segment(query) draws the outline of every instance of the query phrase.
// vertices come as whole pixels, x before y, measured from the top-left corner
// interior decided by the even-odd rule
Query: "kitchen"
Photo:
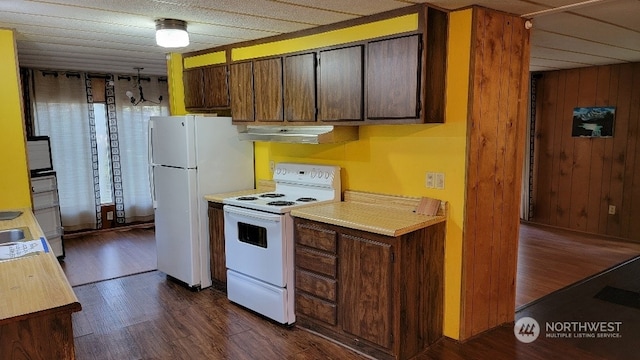
[[[447,122],[445,126],[431,125],[421,125],[366,127],[360,127],[360,141],[337,145],[324,145],[312,147],[260,143],[256,144],[256,179],[271,178],[270,162],[283,162],[287,161],[304,162],[333,163],[341,165],[347,171],[341,185],[345,188],[380,193],[411,195],[425,195],[447,199],[452,208],[447,226],[447,246],[448,258],[454,259],[446,264],[445,296],[452,309],[445,315],[444,332],[455,339],[459,336],[460,308],[460,285],[462,281],[461,264],[463,218],[465,177],[461,170],[465,167],[466,127],[466,107],[457,102],[455,106],[447,107]],[[466,99],[468,56],[468,49],[460,49],[452,45],[449,49],[450,56],[448,85],[449,98]],[[445,191],[424,190],[424,174],[428,169],[447,174]],[[452,15],[451,22],[462,22],[467,30],[471,27],[469,14]],[[469,33],[456,34],[454,30],[450,35],[450,43],[458,43],[456,36],[469,37]],[[180,59],[173,57],[173,62],[180,63]],[[429,164],[420,168],[414,164]],[[179,102],[176,95],[171,101]],[[181,67],[175,64],[174,72]],[[392,147],[394,152],[386,151]],[[446,148],[448,152],[441,153]]]

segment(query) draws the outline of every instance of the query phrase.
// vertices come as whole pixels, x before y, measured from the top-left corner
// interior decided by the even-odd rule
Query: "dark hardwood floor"
[[[83,307],[82,311],[73,315],[73,322],[77,359],[112,359],[116,360],[133,359],[265,359],[365,359],[357,354],[320,337],[295,327],[289,328],[273,323],[230,303],[224,293],[209,288],[196,293],[170,281],[159,271],[145,273],[82,286],[74,288]]]
[[[61,265],[71,285],[75,286],[110,279],[157,269],[156,245],[153,224],[150,225],[99,231],[82,234],[66,235],[64,239],[65,249],[65,257]]]
[[[531,224],[521,224],[519,238],[516,295],[516,309],[544,296],[623,262],[640,254],[640,243],[625,242],[601,236],[581,233],[560,229]]]
[[[321,337],[295,327],[288,328],[269,321],[228,301],[224,293],[210,288],[195,293],[169,280],[159,271],[149,271],[133,275],[73,287],[83,307],[82,311],[73,315],[73,322],[77,359],[364,359],[365,357]],[[518,281],[518,299],[539,299],[528,306],[521,306],[516,318],[523,316],[542,316],[547,319],[560,316],[549,312],[556,308],[567,310],[558,304],[566,304],[587,314],[612,313],[611,305],[596,301],[581,300],[569,285],[640,253],[640,246],[524,224],[521,228]],[[515,338],[513,324],[493,329],[463,343],[445,338],[415,359],[607,359],[606,352],[580,342],[557,339],[541,338],[530,344],[522,343]],[[70,277],[75,272],[105,272],[94,269],[100,264],[110,264],[106,261],[92,260],[93,264],[84,269],[69,263],[71,250],[68,243],[65,270]],[[130,245],[110,248],[126,251],[135,260],[138,256]],[[607,345],[622,348],[629,343],[614,342]],[[131,236],[140,230],[136,229],[119,235]],[[626,332],[625,336],[631,339],[640,334]],[[624,359],[625,349],[618,352],[622,356],[610,357]],[[142,237],[149,237],[149,230],[145,231]],[[559,288],[563,290],[548,295]],[[640,274],[632,274],[636,278],[640,278]],[[573,314],[579,318],[586,315]]]

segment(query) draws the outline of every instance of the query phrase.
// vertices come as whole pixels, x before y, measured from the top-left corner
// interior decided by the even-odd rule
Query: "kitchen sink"
[[[16,228],[3,230],[0,230],[0,244],[11,242],[29,240],[31,240],[31,233],[27,227]]]

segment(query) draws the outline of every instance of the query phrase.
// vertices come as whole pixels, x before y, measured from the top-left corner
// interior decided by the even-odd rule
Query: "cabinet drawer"
[[[32,192],[36,193],[55,190],[57,189],[56,177],[52,175],[46,176],[31,178]]]
[[[337,235],[335,231],[321,228],[302,223],[296,225],[296,239],[297,243],[336,254],[336,243]]]
[[[57,193],[54,189],[53,191],[47,191],[43,192],[33,193],[33,204],[34,210],[50,207],[58,205],[58,198]]]
[[[334,302],[336,301],[336,280],[316,275],[307,271],[301,270],[300,269],[296,271],[296,289],[304,291],[318,297]]]
[[[304,294],[297,293],[296,296],[296,312],[311,318],[316,319],[335,326],[337,323],[337,308],[335,304]]]
[[[296,255],[295,262],[298,267],[335,278],[337,273],[336,266],[337,268],[337,261],[336,257],[300,247],[296,248]]]

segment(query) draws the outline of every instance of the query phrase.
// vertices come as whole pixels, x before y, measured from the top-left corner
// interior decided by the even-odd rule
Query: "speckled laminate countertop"
[[[390,208],[382,205],[361,203],[357,202],[336,202],[332,203],[305,207],[291,210],[292,216],[345,227],[388,236],[398,236],[426,227],[442,222],[446,220],[446,216],[442,215],[432,216],[416,214],[410,211]]]

